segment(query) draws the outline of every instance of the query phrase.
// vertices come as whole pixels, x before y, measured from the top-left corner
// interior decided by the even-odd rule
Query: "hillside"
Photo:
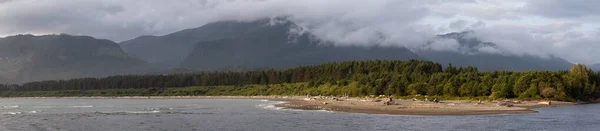
[[[126,52],[135,57],[148,61],[158,68],[164,69],[183,68],[195,70],[212,70],[216,69],[227,70],[265,68],[287,68],[299,65],[316,64],[327,62],[356,60],[387,59],[403,60],[414,58],[438,62],[445,66],[451,63],[457,66],[475,66],[482,70],[509,70],[516,71],[539,70],[565,70],[572,64],[561,58],[556,57],[544,58],[526,55],[522,56],[514,55],[507,52],[491,53],[481,51],[482,48],[492,49],[500,51],[507,51],[493,43],[485,42],[473,37],[468,37],[470,32],[459,32],[439,35],[437,39],[452,39],[457,41],[460,47],[458,51],[416,50],[411,51],[403,47],[376,47],[354,46],[333,46],[346,44],[324,41],[284,18],[275,18],[273,19],[265,19],[251,22],[229,21],[222,21],[207,24],[198,28],[188,29],[161,36],[143,36],[120,43]],[[293,33],[296,31],[304,31],[303,34]],[[424,46],[432,45],[438,43],[429,43]]]
[[[161,67],[176,67],[188,56],[192,49],[194,49],[195,44],[201,41],[209,41],[237,36],[242,34],[248,30],[259,27],[262,21],[250,22],[226,21],[220,22],[210,23],[200,27],[196,28],[183,30],[162,36],[141,36],[134,39],[119,43],[123,48],[123,50],[132,56],[143,60],[158,66]]]
[[[122,51],[118,44],[108,40],[103,40],[85,36],[72,36],[71,35],[46,35],[42,36],[24,35],[11,36],[0,39],[0,80],[3,76],[8,82],[21,82],[45,80],[65,79],[85,77],[105,76],[126,73],[135,67],[145,63],[141,61],[130,57]]]
[[[302,28],[287,20],[278,20],[277,22],[263,21],[257,25],[261,25],[242,33],[238,36],[211,41],[199,42],[181,65],[182,68],[205,70],[228,69],[244,68],[247,69],[266,69],[273,68],[280,69],[289,68],[301,65],[310,65],[333,62],[360,60],[372,60],[377,59],[384,60],[406,60],[420,57],[403,47],[370,47],[348,46],[336,46],[332,43],[316,39],[312,34],[308,33],[298,34],[293,31],[302,30]]]

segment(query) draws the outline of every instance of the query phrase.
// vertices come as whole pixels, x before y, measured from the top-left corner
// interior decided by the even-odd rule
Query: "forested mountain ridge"
[[[217,68],[223,70],[240,69],[271,68],[287,68],[299,65],[314,64],[318,64],[326,62],[352,60],[385,59],[391,59],[406,60],[412,58],[418,58],[418,56],[407,49],[403,47],[396,47],[386,48],[382,47],[336,46],[334,47],[332,43],[319,40],[309,33],[303,34],[291,33],[294,31],[303,30],[297,25],[283,17],[277,17],[275,18],[258,20],[249,22],[231,21],[221,21],[207,24],[198,28],[188,29],[162,36],[144,36],[119,43],[123,46],[125,51],[129,53],[133,56],[163,67],[174,68],[183,68],[201,70],[213,70]],[[258,66],[259,61],[266,62]]]
[[[528,55],[520,56],[516,55],[512,55],[507,51],[494,43],[482,41],[472,35],[473,31],[469,31],[465,32],[458,32],[439,35],[437,39],[449,39],[456,40],[459,49],[450,51],[444,50],[417,50],[416,53],[420,56],[428,60],[439,62],[445,65],[451,63],[457,66],[474,66],[480,69],[493,71],[498,70],[526,71],[533,70],[565,70],[569,68],[572,63],[558,57],[551,56],[548,58],[544,58]],[[484,50],[492,50],[495,52],[487,52]],[[428,43],[430,46],[437,43]]]
[[[291,21],[283,17],[271,18],[248,22],[232,21],[220,21],[207,24],[198,28],[188,29],[162,36],[144,36],[131,40],[120,42],[125,51],[136,57],[164,67],[176,68],[180,67],[190,69],[202,70],[207,69],[213,70],[217,68],[224,70],[253,68],[275,68],[290,67],[307,64],[319,64],[325,62],[355,60],[382,59],[395,59],[404,60],[408,58],[414,58],[439,62],[444,66],[450,63],[460,66],[475,66],[483,70],[510,70],[517,71],[540,70],[567,70],[571,63],[561,58],[550,56],[550,58],[542,58],[535,56],[525,56],[511,55],[507,52],[491,53],[483,52],[482,48],[504,51],[494,43],[481,41],[469,34],[473,31],[451,33],[439,35],[437,39],[452,39],[457,41],[459,46],[457,51],[419,50],[408,50],[403,47],[351,46],[346,46],[342,43],[334,43],[322,40],[307,31],[300,35],[289,32],[303,29]],[[283,61],[279,63],[267,62],[263,60],[278,60]],[[261,61],[270,64],[257,65]],[[429,43],[424,46],[430,46],[437,43]],[[373,43],[360,43],[366,45],[373,45]],[[280,60],[284,57],[290,57],[290,59]],[[382,54],[387,57],[382,58]],[[316,60],[306,60],[311,58]]]
[[[281,69],[290,68],[302,65],[312,65],[330,62],[361,60],[373,60],[377,59],[384,60],[405,60],[419,58],[418,55],[403,47],[381,47],[375,46],[371,47],[353,46],[335,46],[330,42],[320,40],[310,33],[298,33],[303,28],[290,21],[283,19],[268,21],[262,21],[261,25],[245,32],[238,36],[211,41],[199,42],[191,53],[181,65],[182,68],[205,70],[245,68],[248,69],[271,69],[269,68]]]
[[[145,75],[115,76],[103,78],[89,78],[55,81],[45,81],[28,83],[21,85],[0,85],[0,96],[88,96],[92,95],[111,96],[146,95],[207,95],[211,94],[226,95],[273,95],[296,94],[327,95],[341,96],[394,95],[398,96],[417,95],[460,97],[487,97],[491,99],[506,98],[543,99],[563,100],[572,101],[581,100],[585,101],[600,98],[600,89],[597,84],[600,80],[600,72],[594,72],[583,65],[577,64],[572,66],[570,70],[558,71],[541,71],[519,72],[504,71],[480,72],[476,67],[459,67],[449,66],[444,68],[436,62],[414,60],[404,61],[385,61],[377,60],[375,61],[357,61],[332,63],[310,66],[304,66],[283,70],[269,70],[238,72],[218,72],[187,74],[157,75]],[[181,88],[194,86],[201,86],[197,88]],[[308,83],[306,84],[293,84],[295,83]]]
[[[0,39],[0,79],[4,78],[5,81],[13,83],[44,80],[67,79],[85,77],[105,76],[122,74],[126,74],[129,69],[144,63],[144,62],[131,57],[122,51],[119,45],[109,40],[96,39],[88,36],[74,36],[62,34],[63,35],[46,35],[42,36],[24,35],[11,36]]]
[[[198,28],[188,29],[163,36],[142,36],[132,40],[121,42],[123,49],[113,42],[108,40],[101,40],[84,36],[54,35],[41,36],[23,35],[0,38],[0,83],[9,83],[100,76],[114,75],[119,74],[160,73],[175,69],[183,70],[192,72],[196,71],[273,69],[284,69],[304,65],[312,65],[330,62],[371,60],[397,60],[418,59],[438,62],[445,66],[451,63],[457,66],[474,66],[480,69],[493,71],[498,70],[524,71],[535,70],[562,70],[567,69],[570,63],[561,58],[553,57],[546,59],[536,57],[483,53],[479,53],[481,47],[488,47],[503,50],[493,43],[484,42],[472,37],[468,37],[470,32],[451,33],[437,36],[441,39],[455,39],[459,44],[459,51],[411,50],[404,47],[355,46],[318,39],[315,35],[285,18],[279,17],[248,22],[232,21],[221,21],[207,24]],[[129,56],[134,56],[151,62],[147,64],[139,64],[144,62]],[[377,45],[377,43],[359,43],[366,45]]]

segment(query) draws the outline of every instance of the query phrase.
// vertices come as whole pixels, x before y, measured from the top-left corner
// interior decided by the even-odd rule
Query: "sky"
[[[226,20],[249,21],[280,16],[286,16],[321,39],[334,41],[340,45],[370,45],[374,43],[381,46],[403,46],[412,49],[423,49],[457,51],[458,45],[455,40],[435,39],[436,35],[453,32],[472,31],[472,36],[488,42],[493,42],[503,49],[481,48],[480,51],[488,53],[498,53],[506,55],[535,56],[543,58],[560,57],[574,63],[594,64],[600,62],[600,53],[596,53],[596,49],[600,49],[600,9],[600,1],[596,0],[142,0],[0,0],[0,36],[7,36],[19,34],[32,34],[36,35],[65,33],[75,35],[86,35],[118,42],[131,39],[143,35],[163,35],[185,29],[198,27],[207,23]],[[429,40],[436,42],[435,46],[425,45]]]

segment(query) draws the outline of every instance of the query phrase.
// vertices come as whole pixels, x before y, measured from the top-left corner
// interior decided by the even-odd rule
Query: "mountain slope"
[[[192,29],[188,29],[162,36],[143,36],[130,40],[119,43],[123,48],[123,50],[132,56],[157,65],[169,67],[175,67],[187,57],[195,44],[201,41],[210,41],[219,39],[232,37],[240,35],[248,30],[258,27],[262,21],[250,22],[225,21],[221,22],[210,23],[200,27]]]
[[[31,35],[18,35],[0,39],[0,75],[12,82],[20,82],[61,79],[102,76],[119,74],[123,74],[131,69],[144,63],[145,62],[130,57],[124,53],[118,44],[108,40],[102,40],[84,36],[56,35],[35,36]]]
[[[441,39],[452,39],[457,41],[460,47],[458,51],[430,50],[415,50],[415,54],[404,47],[369,47],[347,46],[335,46],[330,42],[318,40],[310,32],[302,35],[290,34],[290,32],[302,30],[293,23],[282,18],[266,19],[250,22],[226,21],[210,23],[198,28],[184,30],[163,36],[144,36],[120,43],[126,52],[133,56],[150,62],[159,67],[180,67],[192,69],[206,69],[265,68],[280,68],[306,64],[318,64],[323,62],[353,60],[382,59],[396,59],[419,58],[435,61],[445,65],[451,63],[457,66],[474,66],[484,70],[555,70],[568,69],[572,63],[557,57],[543,58],[532,56],[522,56],[512,55],[493,43],[480,41],[476,38],[468,37],[470,32],[451,33],[437,36]],[[501,51],[493,53],[485,52],[483,49]],[[431,45],[438,43],[427,43]]]
[[[403,47],[366,47],[346,46],[348,47],[335,46],[331,43],[317,40],[310,33],[298,34],[293,32],[302,29],[291,22],[284,20],[273,20],[277,22],[269,21],[259,21],[261,25],[247,31],[238,36],[211,41],[199,42],[191,53],[181,65],[184,68],[208,70],[221,69],[229,69],[242,68],[246,69],[273,68],[287,68],[302,65],[308,65],[339,61],[383,59],[404,60],[420,57]]]
[[[502,52],[504,50],[493,43],[485,42],[481,41],[477,38],[469,37],[469,32],[461,32],[459,33],[451,33],[437,36],[442,39],[452,39],[457,41],[459,46],[458,51],[446,51],[424,50],[417,51],[418,54],[426,59],[438,62],[444,65],[451,63],[456,66],[474,66],[484,70],[514,70],[518,71],[531,70],[566,70],[573,64],[561,58],[551,56],[550,58],[542,58],[534,56],[527,56],[507,55],[510,53]],[[490,53],[481,50],[483,49],[491,49],[501,52],[499,53]],[[432,45],[437,43],[428,43]]]

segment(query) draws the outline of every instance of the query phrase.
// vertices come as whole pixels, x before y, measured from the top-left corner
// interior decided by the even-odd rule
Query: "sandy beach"
[[[286,102],[275,106],[293,109],[314,110],[322,110],[357,113],[379,114],[414,115],[475,115],[494,114],[535,113],[536,111],[530,109],[534,108],[573,105],[578,104],[573,102],[551,101],[550,105],[547,104],[548,101],[521,101],[513,100],[491,101],[450,100],[437,102],[420,100],[403,100],[395,99],[388,106],[384,103],[387,98],[356,98],[352,97],[348,98],[338,97],[318,97],[296,96],[131,96],[127,97],[59,97],[62,99],[256,99],[276,101],[282,101]],[[31,99],[49,99],[58,97],[28,97]],[[1,98],[4,99],[12,99],[10,98]]]
[[[342,99],[336,99],[332,100],[328,99],[309,98],[300,100],[297,99],[289,100],[289,103],[279,104],[278,106],[282,107],[298,109],[326,110],[357,113],[380,114],[414,115],[474,115],[495,114],[518,113],[535,113],[536,111],[530,109],[534,108],[556,106],[573,105],[577,103],[567,102],[552,101],[550,106],[544,103],[548,101],[499,101],[485,102],[461,100],[457,100],[433,102],[419,100],[415,101],[411,100],[394,100],[392,105],[388,105],[384,104],[384,100],[373,98],[375,99],[360,99],[356,98]]]

